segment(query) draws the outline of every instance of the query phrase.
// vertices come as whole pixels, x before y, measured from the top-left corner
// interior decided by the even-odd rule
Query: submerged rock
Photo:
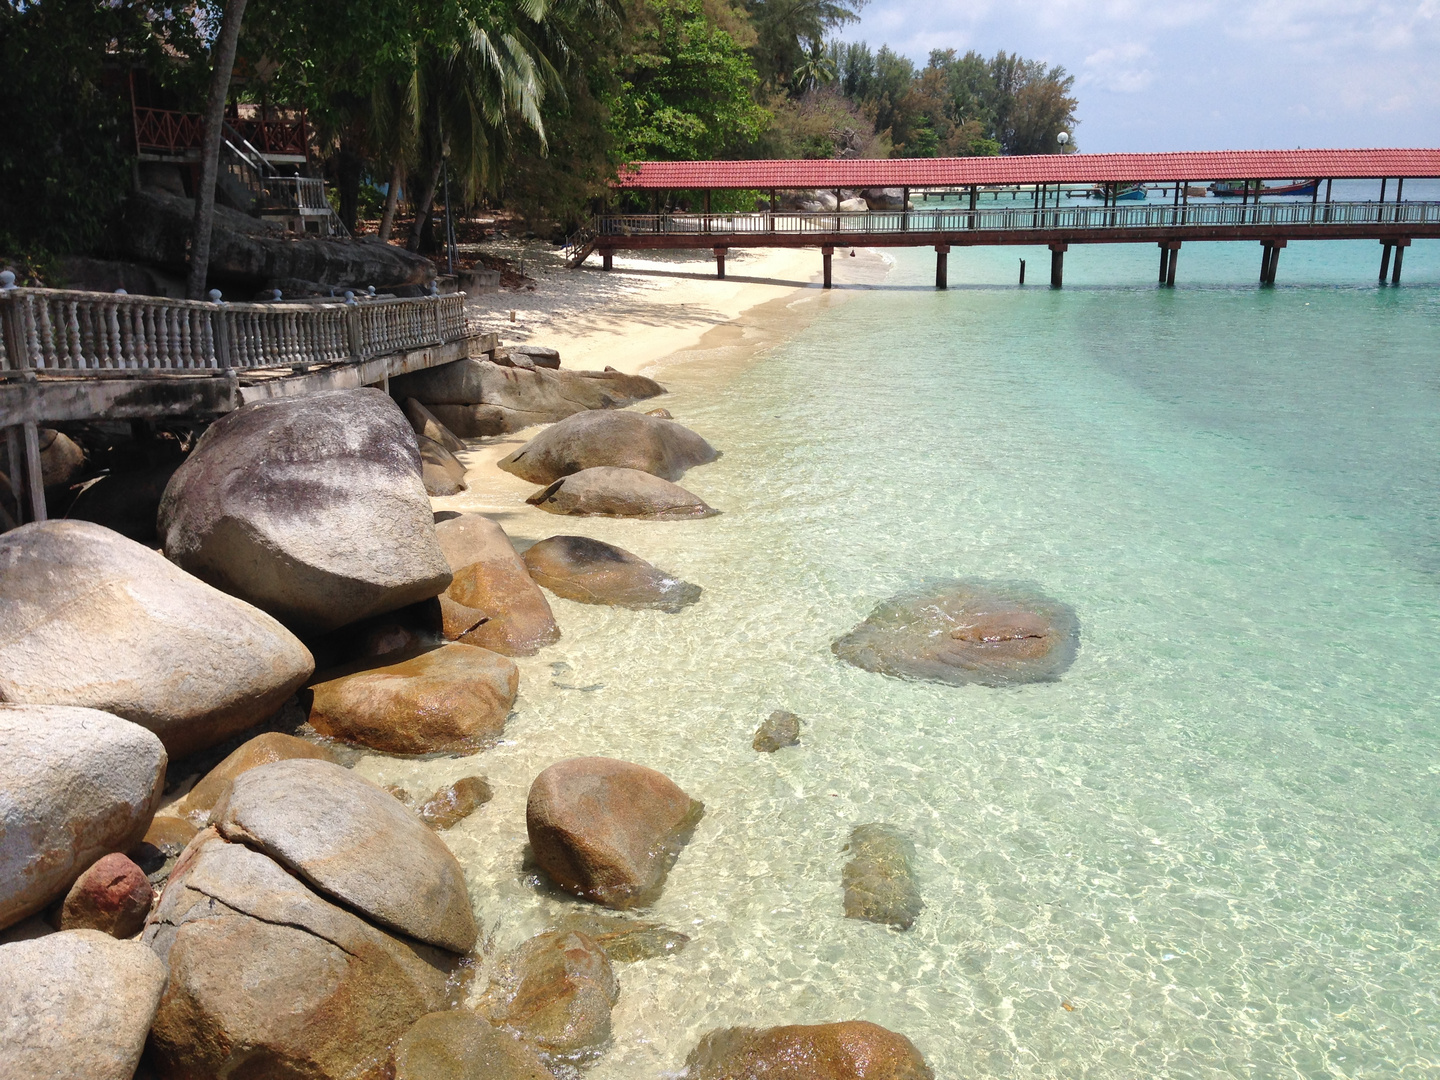
[[[846,917],[891,925],[903,930],[909,930],[924,907],[915,878],[913,863],[915,852],[914,844],[893,826],[874,823],[857,826],[853,831],[848,847],[852,856],[841,872]]]
[[[330,391],[246,405],[212,424],[172,479],[160,506],[159,527],[167,556],[184,569],[307,633],[321,633],[440,594],[449,583],[451,575],[435,538],[432,513],[421,477],[421,463],[414,433],[394,401],[376,389]]]
[[[493,798],[493,792],[486,778],[477,776],[466,776],[436,791],[418,810],[420,817],[434,829],[447,829],[465,818]]]
[[[466,468],[451,451],[437,441],[422,435],[416,435],[422,463],[422,478],[427,495],[440,497],[454,495],[467,489]]]
[[[761,1029],[739,1027],[713,1030],[705,1035],[687,1058],[685,1080],[892,1080],[934,1080],[934,1074],[913,1044],[904,1036],[863,1020],[817,1025],[795,1025]]]
[[[801,719],[789,711],[777,710],[764,722],[756,732],[752,744],[754,750],[764,753],[773,753],[782,748],[797,745],[800,740]]]
[[[419,940],[462,954],[474,946],[477,932],[461,868],[445,844],[389,793],[336,764],[310,760],[290,760],[260,766],[236,777],[227,803],[212,816],[224,839],[250,845],[303,878],[307,883],[379,924]]]
[[[662,773],[634,764],[600,756],[565,760],[547,768],[533,781],[527,803],[527,829],[535,862],[560,889],[615,909],[647,905],[660,895],[668,871],[703,814],[703,804],[691,798]]]
[[[425,403],[433,415],[460,436],[470,438],[515,432],[532,425],[553,422],[583,411],[616,409],[664,393],[664,389],[652,380],[613,371],[579,372],[552,370],[535,364],[529,367],[497,364],[487,360],[465,359],[392,379],[393,389]]]
[[[710,517],[719,513],[683,487],[640,470],[602,466],[582,470],[559,480],[527,499],[528,503],[548,512],[561,515],[627,517],[669,520]]]
[[[74,930],[0,946],[0,1075],[9,1080],[132,1080],[166,981],[166,966],[140,942],[120,941],[94,930]]]
[[[518,691],[518,669],[512,660],[489,650],[465,644],[447,643],[438,646],[385,655],[326,672],[310,689],[309,723],[320,733],[398,755],[443,752],[474,752],[500,736]]]
[[[175,758],[215,744],[271,716],[314,670],[310,652],[271,616],[194,578],[149,549],[97,524],[59,520],[28,525],[0,537],[0,700],[91,707],[109,712],[153,730]]]
[[[393,1056],[394,1080],[554,1080],[553,1075],[529,1046],[511,1031],[498,1029],[467,1008],[429,1014],[419,1019],[396,1043]]]
[[[305,1077],[311,1080],[382,1080],[393,1044],[422,1016],[447,1007],[447,984],[457,958],[449,953],[379,929],[352,912],[318,896],[269,857],[245,845],[227,843],[208,829],[189,847],[145,931],[144,939],[168,964],[170,977],[152,1027],[149,1057],[162,1080],[196,1077]],[[390,876],[404,871],[377,861],[368,868],[373,877]],[[430,833],[396,803],[426,838]]]
[[[95,930],[116,938],[129,938],[139,933],[149,913],[154,894],[150,884],[141,868],[123,854],[111,853],[101,858],[80,876],[67,894],[61,911],[60,926],[61,931],[84,929]]]
[[[958,685],[973,683],[996,686],[1058,679],[1073,661],[1078,648],[1079,624],[1073,609],[1022,584],[950,581],[898,596],[879,605],[866,620],[832,644],[832,651],[840,658],[866,670],[901,677],[945,682]]]
[[[404,404],[404,412],[417,436],[423,436],[438,443],[454,455],[467,450],[466,444],[437,419],[423,404],[413,398],[407,398]]]
[[[563,932],[578,932],[587,936],[603,949],[611,962],[628,964],[659,957],[673,955],[682,950],[691,940],[687,935],[659,924],[637,921],[625,917],[603,915],[593,912],[574,912],[562,919],[556,929]]]
[[[619,606],[634,609],[658,609],[672,614],[698,601],[702,591],[700,587],[677,579],[627,551],[587,537],[555,536],[539,542],[525,551],[524,562],[530,574],[537,583],[562,597],[583,603]]]
[[[678,480],[689,468],[715,461],[719,455],[702,437],[675,422],[628,411],[581,412],[555,423],[497,464],[500,468],[531,482],[548,485],[561,478],[586,469],[604,466],[637,469],[670,481]]]
[[[336,761],[335,753],[325,747],[281,732],[266,732],[248,740],[228,755],[196,784],[179,803],[174,810],[200,829],[208,824],[211,810],[226,800],[234,779],[243,773],[260,765],[283,760],[300,759]]]
[[[620,993],[607,954],[591,938],[579,932],[547,932],[533,937],[502,959],[491,983],[479,1005],[479,1011],[497,1025],[513,1029],[545,1055],[574,1063],[592,1059],[611,1037],[611,1010]]]
[[[159,739],[150,731],[102,711],[56,706],[0,705],[0,866],[0,929],[18,922],[63,895],[82,871],[110,852],[128,850],[142,839],[162,796],[167,757]]]
[[[548,602],[500,525],[479,514],[441,514],[434,530],[454,577],[442,600],[446,637],[510,656],[528,656],[559,639],[560,632]],[[477,611],[485,618],[472,622]]]

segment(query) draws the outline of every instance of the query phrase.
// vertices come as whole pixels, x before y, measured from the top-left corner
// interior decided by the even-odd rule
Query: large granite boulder
[[[676,484],[637,469],[600,466],[586,469],[562,478],[528,498],[526,502],[548,512],[561,515],[623,517],[671,520],[709,517],[719,513],[697,496]]]
[[[693,799],[660,772],[638,765],[601,756],[560,761],[544,770],[532,784],[527,801],[527,830],[535,862],[560,889],[613,908],[621,909],[647,905],[659,896],[670,868],[704,812],[702,803]]]
[[[167,756],[154,733],[110,714],[91,709],[54,706],[0,705],[0,930],[23,919],[64,894],[80,873],[109,852],[128,850],[142,839],[162,796]]]
[[[555,1080],[531,1047],[511,1031],[498,1029],[467,1008],[428,1014],[417,1021],[395,1045],[393,1056],[394,1080]]]
[[[87,929],[96,930],[116,938],[130,938],[139,933],[151,908],[153,890],[143,870],[123,853],[115,852],[103,857],[81,874],[69,891],[62,906],[59,929],[64,930]]]
[[[404,404],[404,411],[418,437],[424,436],[439,443],[454,455],[467,450],[466,444],[437,419],[423,404],[413,398],[407,398]]]
[[[197,783],[174,808],[174,812],[200,829],[207,825],[213,808],[225,802],[235,778],[255,767],[273,762],[300,758],[335,762],[336,754],[327,747],[280,732],[265,732],[248,740],[229,754]]]
[[[271,616],[194,578],[154,552],[103,527],[87,522],[57,520],[27,525],[0,538],[0,701],[86,706],[107,711],[155,731],[174,758],[207,747],[272,715],[311,674],[314,661],[305,647]]]
[[[585,934],[571,931],[551,931],[531,938],[502,959],[478,1009],[494,1024],[514,1030],[551,1060],[579,1063],[593,1058],[611,1037],[611,1010],[620,993],[607,953]]]
[[[453,954],[386,932],[345,908],[321,899],[275,861],[243,844],[229,844],[207,829],[191,843],[165,890],[142,939],[169,965],[169,979],[151,1030],[149,1060],[160,1080],[188,1080],[193,1077],[304,1077],[314,1080],[382,1080],[386,1075],[391,1046],[420,1017],[447,1007],[447,985],[457,959]],[[370,868],[376,877],[397,871],[386,864]]]
[[[484,613],[484,621],[463,625],[469,620],[461,618],[454,628],[447,626],[446,636],[511,656],[532,655],[560,638],[560,631],[548,603],[500,525],[479,514],[441,514],[434,530],[454,577],[444,596],[451,602],[470,611]]]
[[[665,393],[653,380],[609,370],[601,372],[576,372],[502,365],[486,360],[466,359],[393,378],[392,391],[422,401],[441,422],[463,437],[480,437],[517,431],[536,424],[552,422],[582,411],[618,408]]]
[[[332,763],[301,758],[258,766],[235,778],[226,805],[215,809],[211,821],[225,839],[247,844],[277,861],[319,891],[385,927],[448,950],[464,953],[474,945],[477,932],[461,868],[445,844],[387,791]]]
[[[712,462],[720,456],[703,438],[678,423],[629,411],[583,412],[557,422],[498,463],[499,467],[535,484],[548,485],[561,478],[586,469],[604,466],[636,469],[675,482],[690,468]]]
[[[423,484],[416,439],[400,409],[379,389],[331,391],[246,405],[215,422],[171,480],[160,507],[159,526],[167,556],[189,572],[261,608],[302,632],[319,633],[438,595],[449,583],[450,573],[435,537],[432,512]]]
[[[680,580],[627,551],[590,538],[577,536],[555,536],[539,542],[528,549],[524,556],[525,565],[536,582],[559,596],[583,603],[617,606],[635,609],[654,609],[674,613],[700,600],[701,587]]]
[[[1078,650],[1079,624],[1073,609],[1024,584],[946,581],[884,601],[864,621],[832,644],[834,654],[863,669],[899,677],[944,682],[959,685],[975,683],[992,686],[1055,680],[1070,666]]]
[[[782,1026],[767,1029],[741,1028],[717,1029],[706,1034],[687,1058],[685,1080],[885,1080],[933,1080],[934,1074],[914,1045],[904,1036],[863,1020],[827,1024]]]
[[[165,965],[140,942],[120,941],[94,930],[75,930],[0,946],[0,1075],[7,1080],[132,1080],[167,979]]]
[[[465,644],[451,643],[360,662],[323,674],[311,688],[309,723],[320,733],[390,753],[419,754],[442,752],[473,752],[493,743],[501,734],[518,692],[518,669],[512,660],[489,650]]]
[[[279,225],[216,205],[208,269],[209,281],[252,291],[278,281],[297,280],[321,286],[348,287],[415,285],[431,281],[436,273],[432,260],[398,247],[371,240],[335,239],[300,239],[286,235]],[[188,252],[195,207],[191,199],[154,192],[136,192],[128,196],[111,233],[116,253],[185,275],[188,265]]]
[[[853,830],[848,847],[852,858],[841,871],[846,917],[886,924],[904,930],[909,930],[924,907],[913,867],[915,852],[914,844],[894,826],[873,823],[858,826]]]
[[[416,435],[417,442],[422,464],[422,479],[426,493],[433,497],[451,496],[467,489],[466,468],[452,452],[439,442],[424,435]]]

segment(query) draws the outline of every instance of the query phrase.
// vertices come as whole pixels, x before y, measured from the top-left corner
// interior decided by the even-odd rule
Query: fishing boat
[[[1312,195],[1317,192],[1320,180],[1315,179],[1295,182],[1289,185],[1265,186],[1259,181],[1224,181],[1211,184],[1208,190],[1217,197],[1243,197],[1247,192],[1251,197],[1270,196],[1297,196]]]
[[[1144,201],[1147,197],[1147,191],[1143,184],[1119,185],[1110,191],[1103,185],[1097,185],[1084,191],[1070,191],[1071,196],[1099,199],[1109,198],[1115,201]]]

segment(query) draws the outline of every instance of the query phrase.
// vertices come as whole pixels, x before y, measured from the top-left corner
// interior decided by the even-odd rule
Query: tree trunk
[[[403,166],[398,162],[393,166],[378,236],[380,241],[388,243],[393,227],[397,211],[399,194],[404,176]]]
[[[339,202],[339,216],[347,231],[353,236],[357,227],[359,194],[363,170],[363,159],[355,148],[353,140],[348,133],[342,136],[336,166],[337,190]]]
[[[407,244],[408,251],[416,252],[420,250],[421,240],[431,215],[439,183],[443,160],[438,158],[428,179],[421,198],[417,204],[415,217]]]
[[[246,0],[226,0],[220,32],[212,49],[212,74],[203,122],[199,189],[196,193],[196,205],[192,229],[187,295],[191,299],[203,299],[205,294],[213,219],[216,178],[226,102]]]

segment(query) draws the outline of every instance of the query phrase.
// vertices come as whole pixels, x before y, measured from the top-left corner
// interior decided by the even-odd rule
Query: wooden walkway
[[[0,428],[4,429],[16,487],[27,493],[32,521],[45,519],[39,460],[38,426],[67,421],[213,417],[258,400],[370,385],[388,388],[389,377],[461,359],[495,347],[494,335],[479,336],[466,323],[463,294],[396,299],[355,298],[317,303],[220,303],[62,290],[17,288],[0,284]]]

